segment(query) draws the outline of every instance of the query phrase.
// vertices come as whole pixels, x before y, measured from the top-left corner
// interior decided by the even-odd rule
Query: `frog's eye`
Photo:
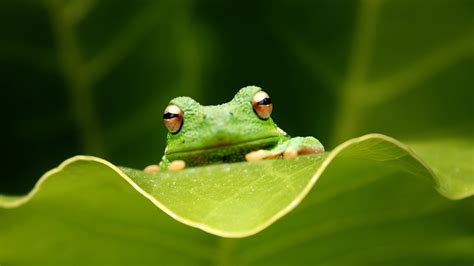
[[[260,119],[267,119],[270,117],[272,110],[272,103],[271,99],[267,93],[263,91],[259,91],[254,95],[252,99],[252,103],[253,109]]]
[[[176,105],[172,104],[169,104],[164,111],[163,117],[163,121],[165,126],[170,133],[176,133],[181,129],[183,122],[183,113],[181,109]]]

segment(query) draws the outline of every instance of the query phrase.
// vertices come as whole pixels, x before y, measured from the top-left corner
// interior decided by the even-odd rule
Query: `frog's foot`
[[[169,164],[167,169],[170,171],[176,171],[184,169],[186,165],[185,161],[181,160],[174,160]]]
[[[271,159],[283,156],[283,158],[288,159],[294,158],[300,155],[312,154],[316,153],[320,153],[324,152],[324,148],[320,142],[316,139],[312,137],[296,137],[282,143],[278,145],[274,148],[270,150],[259,150],[248,153],[245,157],[247,161],[252,161],[266,159]]]
[[[156,173],[160,172],[160,166],[156,165],[151,165],[147,166],[144,170],[145,173]]]

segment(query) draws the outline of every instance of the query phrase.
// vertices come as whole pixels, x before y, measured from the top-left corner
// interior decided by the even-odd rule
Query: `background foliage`
[[[403,140],[438,138],[473,137],[473,53],[474,31],[473,2],[469,0],[400,1],[396,0],[328,1],[287,0],[269,1],[118,1],[104,0],[36,1],[0,1],[0,84],[3,97],[2,126],[3,151],[6,155],[0,179],[0,193],[22,193],[29,190],[42,173],[74,154],[88,154],[102,157],[116,164],[139,168],[159,160],[165,145],[165,130],[161,124],[161,114],[169,99],[181,95],[191,96],[203,104],[217,104],[230,100],[239,88],[252,84],[262,86],[274,99],[274,120],[291,135],[314,135],[330,149],[345,139],[369,132],[381,132]]]

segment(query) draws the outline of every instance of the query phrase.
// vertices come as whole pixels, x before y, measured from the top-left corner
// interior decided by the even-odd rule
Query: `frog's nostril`
[[[234,115],[233,112],[229,112],[229,115],[232,116]]]

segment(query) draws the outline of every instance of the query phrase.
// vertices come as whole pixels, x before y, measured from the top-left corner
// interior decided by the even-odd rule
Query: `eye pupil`
[[[271,98],[265,98],[260,101],[256,103],[258,104],[256,105],[268,105],[272,103]]]
[[[174,118],[179,117],[179,115],[174,113],[167,112],[167,114],[166,112],[163,116],[163,119],[170,119]]]

